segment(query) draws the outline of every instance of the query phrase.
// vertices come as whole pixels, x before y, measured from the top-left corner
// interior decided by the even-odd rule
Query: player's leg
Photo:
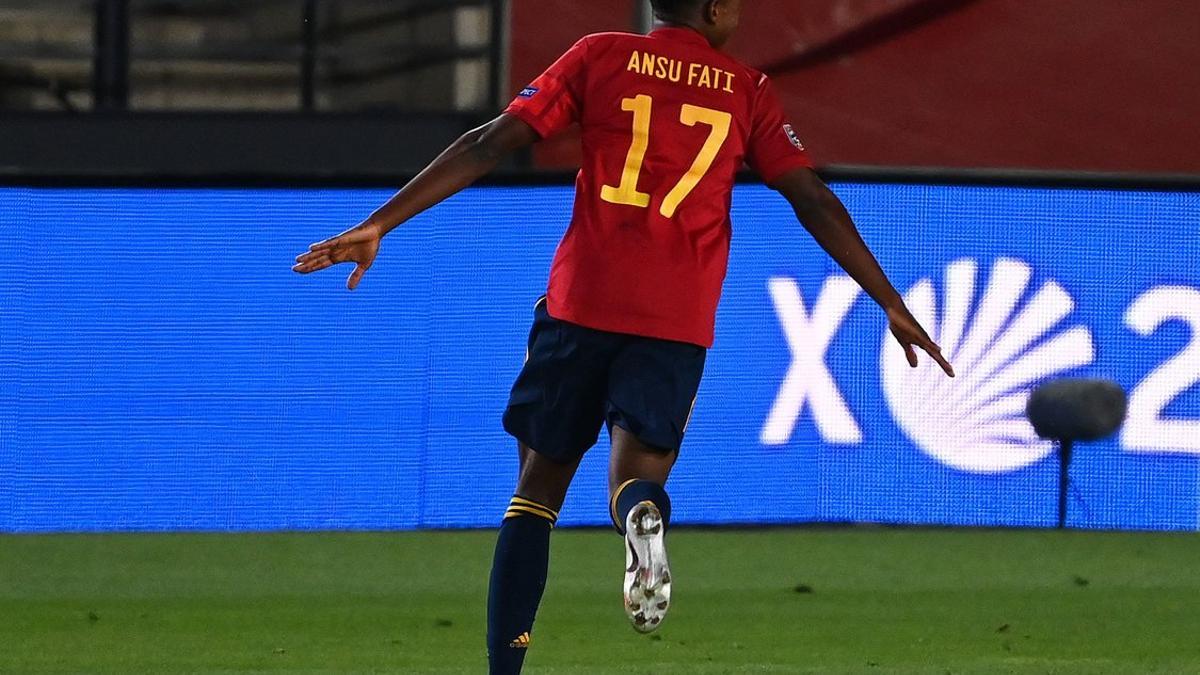
[[[517,488],[500,528],[491,577],[488,607],[488,649],[492,675],[519,673],[530,642],[533,625],[547,577],[550,533],[581,457],[596,442],[603,420],[608,364],[614,350],[610,336],[555,320],[546,312],[544,300],[535,307],[535,323],[530,335],[527,360],[513,388],[504,417],[504,428],[520,441],[521,465]]]
[[[623,428],[614,425],[611,429],[613,451],[610,463],[610,511],[615,526],[625,539],[626,564],[624,582],[624,606],[628,617],[638,632],[651,632],[659,627],[669,607],[672,581],[665,545],[665,535],[670,516],[670,499],[665,488],[666,480],[677,456],[677,451],[651,447]]]
[[[488,608],[488,644],[490,671],[493,675],[519,673],[531,639],[531,633],[548,575],[550,534],[560,511],[570,483],[579,464],[579,459],[563,462],[552,460],[520,444],[520,472],[516,492],[506,512],[498,535],[489,587]]]
[[[610,511],[615,527],[624,535],[626,547],[625,606],[627,614],[637,630],[644,632],[655,630],[661,623],[669,606],[672,582],[665,547],[665,534],[670,520],[671,504],[665,485],[676,460],[692,410],[703,369],[706,352],[702,347],[650,339],[635,340],[615,358],[610,373],[607,417],[612,438],[612,453],[610,463]]]
[[[583,456],[581,455],[566,461],[554,460],[533,450],[519,441],[520,464],[516,494],[524,498],[545,506],[556,512],[560,511],[571,482]]]
[[[669,519],[670,502],[665,489],[666,482],[678,456],[678,451],[653,447],[641,441],[631,432],[619,426],[611,426],[610,431],[612,446],[609,471],[610,514],[615,527],[622,533],[625,529],[625,517],[633,506],[644,501],[649,501],[655,504],[665,519]]]

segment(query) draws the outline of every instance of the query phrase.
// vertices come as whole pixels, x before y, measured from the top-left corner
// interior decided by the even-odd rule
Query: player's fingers
[[[337,246],[338,237],[333,238],[311,244],[309,248],[311,252],[327,252]]]
[[[926,352],[929,356],[933,358],[948,376],[954,377],[955,373],[953,367],[943,355],[940,346],[935,343],[928,335],[923,335],[920,339],[916,341],[916,345]]]
[[[317,259],[326,255],[324,252],[308,251],[296,257],[295,262],[302,264]]]
[[[949,377],[955,377],[955,372],[952,366],[942,354],[940,348],[935,344],[931,343],[922,347],[938,364]]]
[[[352,291],[356,289],[369,267],[368,265],[359,264],[349,278],[347,282],[348,290]]]
[[[313,259],[309,261],[295,265],[292,269],[296,272],[302,274],[308,274],[329,268],[335,263],[327,257],[323,257]]]
[[[915,350],[911,344],[903,343],[903,347],[909,364],[912,368],[916,368],[918,365],[918,359]]]

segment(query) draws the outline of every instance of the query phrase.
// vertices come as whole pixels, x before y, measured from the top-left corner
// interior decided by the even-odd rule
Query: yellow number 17
[[[695,188],[710,169],[728,137],[732,121],[732,115],[726,112],[685,104],[681,109],[680,122],[688,126],[703,124],[711,127],[711,132],[689,170],[663,200],[660,210],[661,215],[668,218],[673,217],[681,204]],[[638,191],[637,186],[648,147],[653,100],[648,94],[622,100],[622,111],[633,113],[633,138],[619,186],[614,187],[606,185],[601,188],[601,199],[614,204],[648,208],[651,198],[649,194]]]

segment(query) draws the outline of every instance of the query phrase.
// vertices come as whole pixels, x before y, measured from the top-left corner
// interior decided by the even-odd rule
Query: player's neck
[[[712,38],[701,28],[688,22],[680,21],[666,21],[659,19],[654,22],[653,27],[656,30],[666,28],[673,28],[690,30],[705,38],[709,45],[715,49],[720,49],[714,43]]]

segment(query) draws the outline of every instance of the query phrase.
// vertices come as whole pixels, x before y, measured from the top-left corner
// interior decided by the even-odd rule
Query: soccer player
[[[817,176],[798,137],[786,120],[767,77],[719,51],[738,25],[741,0],[652,0],[659,25],[648,36],[614,33],[585,36],[520,94],[500,117],[460,138],[403,189],[356,228],[317,244],[297,259],[295,271],[307,274],[347,261],[357,264],[347,283],[352,291],[372,264],[386,233],[473,183],[510,154],[579,122],[585,156],[578,177],[574,215],[554,259],[546,295],[536,302],[526,364],[515,382],[502,422],[519,444],[520,468],[516,489],[499,531],[489,590],[487,643],[492,673],[519,673],[547,577],[549,537],[580,459],[607,425],[612,443],[609,478],[611,518],[626,540],[625,611],[639,632],[658,628],[670,603],[671,580],[663,538],[671,516],[666,484],[688,424],[713,331],[730,245],[730,201],[736,174],[745,162],[788,200],[810,234],[881,306],[911,365],[917,366],[916,347],[925,351],[952,377],[953,369],[909,311],[862,240],[843,205]]]

